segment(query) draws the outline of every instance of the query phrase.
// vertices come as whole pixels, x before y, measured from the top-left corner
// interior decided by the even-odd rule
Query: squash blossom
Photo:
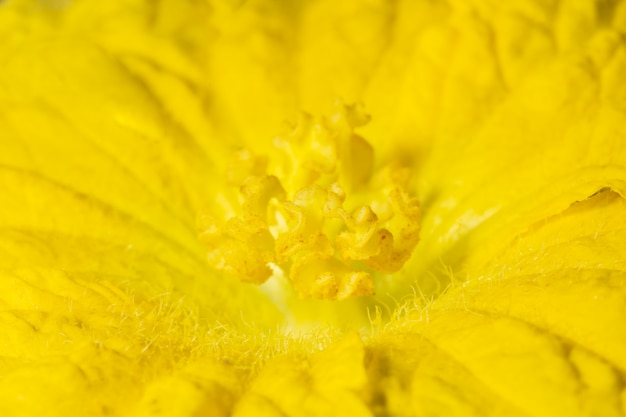
[[[357,416],[624,416],[626,407],[626,1],[614,0],[247,0],[5,0],[0,3],[0,416]]]

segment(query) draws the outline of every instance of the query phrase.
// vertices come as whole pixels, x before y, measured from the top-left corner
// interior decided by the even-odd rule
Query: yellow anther
[[[260,177],[248,177],[241,186],[240,191],[244,199],[242,206],[243,216],[256,215],[267,220],[267,212],[269,203],[271,199],[276,199],[280,201],[285,200],[286,194],[279,180],[274,176],[266,176]]]
[[[213,265],[245,282],[261,283],[271,276],[270,262],[287,272],[298,296],[305,298],[337,299],[374,294],[375,274],[396,272],[410,256],[419,238],[419,204],[408,193],[406,186],[408,179],[406,170],[391,165],[374,173],[374,153],[371,145],[353,131],[368,122],[370,117],[358,106],[340,106],[334,116],[319,119],[303,114],[289,132],[275,139],[275,150],[265,159],[244,151],[238,153],[229,168],[228,181],[239,181],[240,200],[236,203],[239,213],[233,213],[227,221],[217,224],[207,213],[198,217],[202,240],[210,247],[209,260]]]

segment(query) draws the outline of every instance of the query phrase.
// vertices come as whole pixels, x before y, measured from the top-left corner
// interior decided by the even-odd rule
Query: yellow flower
[[[115,0],[4,0],[0,11],[0,416],[59,415],[136,416],[618,416],[626,414],[626,221],[626,41],[626,2],[613,1],[307,0]]]

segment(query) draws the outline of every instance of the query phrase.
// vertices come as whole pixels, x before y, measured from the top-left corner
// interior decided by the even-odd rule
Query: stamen
[[[330,117],[316,119],[304,113],[289,132],[275,139],[273,152],[266,158],[256,156],[246,150],[238,152],[230,165],[227,179],[229,184],[239,186],[240,201],[230,203],[238,208],[238,212],[219,222],[220,217],[207,212],[199,214],[198,223],[201,239],[209,248],[208,260],[215,267],[243,282],[261,284],[272,276],[272,266],[285,272],[299,297],[337,300],[358,296],[365,296],[374,294],[374,275],[395,273],[407,261],[419,239],[420,208],[418,203],[409,193],[407,187],[409,174],[402,168],[392,164],[374,172],[374,149],[354,130],[370,121],[361,107],[340,105],[337,112]]]

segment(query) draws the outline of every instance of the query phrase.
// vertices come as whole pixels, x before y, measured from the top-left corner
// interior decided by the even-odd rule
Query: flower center
[[[244,282],[262,284],[279,271],[284,271],[299,298],[335,300],[375,294],[375,276],[397,272],[410,256],[419,239],[420,204],[408,193],[409,170],[396,164],[388,164],[376,169],[373,147],[354,131],[370,121],[359,105],[349,106],[338,104],[336,112],[329,117],[314,118],[306,113],[284,134],[276,138],[269,156],[257,156],[246,150],[237,152],[227,172],[226,179],[231,189],[217,196],[214,208],[197,216],[200,238],[209,247],[208,260],[212,266]]]

